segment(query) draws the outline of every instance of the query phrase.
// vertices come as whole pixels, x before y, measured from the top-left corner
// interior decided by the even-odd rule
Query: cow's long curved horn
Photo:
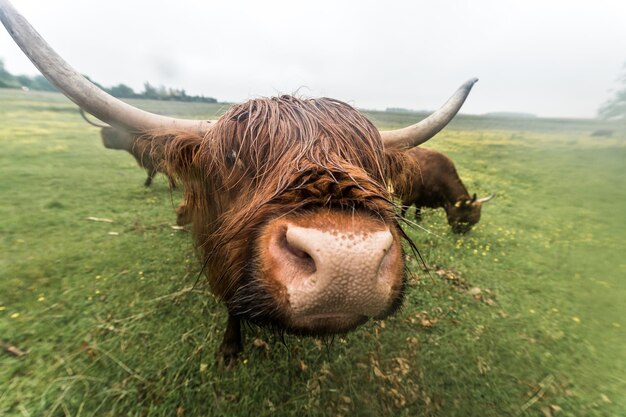
[[[100,89],[89,81],[73,68],[55,52],[30,24],[13,6],[9,0],[0,0],[0,19],[16,43],[45,77],[71,100],[79,106],[99,119],[114,126],[135,132],[145,132],[158,129],[164,129],[193,131],[203,135],[211,128],[211,122],[197,120],[179,119],[153,114],[134,107],[113,97]]]
[[[446,126],[454,117],[458,112],[469,94],[473,86],[479,79],[473,78],[463,84],[442,107],[426,118],[416,124],[400,129],[380,132],[383,142],[386,147],[397,148],[408,148],[417,146],[425,142],[436,134]]]
[[[495,197],[496,195],[497,194],[493,193],[488,196],[478,199],[477,202],[482,203],[488,202],[489,201]]]

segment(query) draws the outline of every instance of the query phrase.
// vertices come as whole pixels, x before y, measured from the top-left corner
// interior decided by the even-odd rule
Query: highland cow
[[[242,349],[241,320],[300,335],[323,335],[347,332],[373,318],[384,318],[398,309],[402,302],[406,284],[403,240],[408,240],[400,226],[387,182],[392,173],[401,171],[404,151],[426,141],[442,129],[459,110],[476,80],[468,80],[440,109],[421,122],[399,130],[379,132],[367,118],[348,104],[330,98],[304,99],[288,96],[252,100],[234,106],[216,122],[170,118],[145,112],[113,98],[89,82],[54,52],[7,0],[0,0],[0,18],[20,47],[47,78],[74,102],[102,121],[149,144],[150,152],[163,160],[166,172],[184,184],[186,214],[192,222],[194,237],[211,290],[227,305],[229,317],[219,356],[225,360],[234,358]]]
[[[402,201],[401,213],[404,218],[409,207],[415,206],[415,221],[421,221],[421,209],[425,207],[432,208],[445,208],[448,222],[454,233],[466,233],[480,220],[482,204],[492,199],[494,194],[477,200],[476,194],[470,195],[460,178],[451,159],[440,152],[430,149],[417,147],[405,152],[404,156],[406,160],[401,171],[397,172],[393,175],[392,182],[395,195]]]

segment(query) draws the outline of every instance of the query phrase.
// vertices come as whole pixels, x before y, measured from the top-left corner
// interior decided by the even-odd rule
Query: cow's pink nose
[[[352,228],[347,230],[308,228],[288,223],[277,231],[270,245],[270,252],[276,263],[280,265],[275,277],[286,287],[292,312],[296,316],[313,316],[318,317],[340,315],[376,316],[389,307],[396,270],[393,265],[395,256],[390,254],[395,238],[387,228],[370,232]]]

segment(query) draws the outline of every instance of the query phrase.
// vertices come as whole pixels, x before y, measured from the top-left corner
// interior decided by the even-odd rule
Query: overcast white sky
[[[626,60],[626,0],[527,0],[523,1],[491,0],[452,1],[286,0],[193,1],[189,0],[12,0],[14,4],[62,56],[76,68],[106,86],[123,82],[141,91],[144,81],[185,89],[188,93],[212,96],[224,101],[242,101],[249,98],[299,91],[306,96],[328,96],[347,101],[360,108],[404,107],[418,110],[436,108],[465,80],[475,76],[481,78],[462,111],[477,114],[494,111],[530,112],[543,116],[594,117],[598,106],[607,99]],[[37,70],[29,63],[4,30],[0,30],[0,56],[12,73],[37,74]]]

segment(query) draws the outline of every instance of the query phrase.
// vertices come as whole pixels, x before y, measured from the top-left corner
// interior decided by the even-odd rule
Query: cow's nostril
[[[311,259],[312,261],[312,257],[305,251],[293,245],[286,239],[285,240],[286,249],[292,253],[294,255],[299,258],[304,259]]]
[[[287,227],[283,232],[281,240],[281,246],[286,255],[290,258],[292,265],[306,275],[315,273],[317,269],[313,258],[309,252],[311,251],[306,247],[306,243],[298,239],[294,239],[288,232]]]

